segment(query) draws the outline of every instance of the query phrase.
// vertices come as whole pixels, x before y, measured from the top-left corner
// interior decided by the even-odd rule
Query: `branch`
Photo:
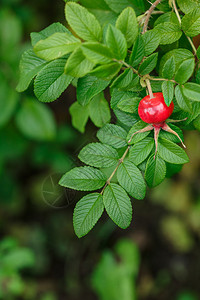
[[[143,34],[147,31],[147,27],[148,27],[149,20],[153,12],[156,7],[162,0],[156,0],[151,6],[147,12],[146,19],[144,23],[144,25],[142,33]]]
[[[173,5],[174,9],[175,12],[178,19],[180,26],[181,24],[181,18],[177,8],[175,0],[172,0]],[[193,43],[191,38],[187,36],[186,36],[194,52],[194,53],[196,57],[197,52],[196,48]]]

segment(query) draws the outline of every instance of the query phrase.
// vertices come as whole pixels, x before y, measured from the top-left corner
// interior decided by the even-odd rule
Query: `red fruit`
[[[174,107],[174,105],[172,101],[169,107],[165,103],[163,95],[160,91],[159,93],[154,93],[154,98],[150,98],[149,94],[143,98],[140,102],[139,104],[138,111],[140,118],[145,122],[151,124],[159,124],[164,122],[169,118],[173,111]]]

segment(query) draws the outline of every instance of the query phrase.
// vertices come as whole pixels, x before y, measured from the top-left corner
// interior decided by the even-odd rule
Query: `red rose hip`
[[[150,98],[149,94],[143,98],[140,102],[139,104],[138,111],[140,118],[145,122],[151,124],[157,124],[165,122],[171,115],[173,111],[174,107],[174,105],[172,101],[169,107],[165,103],[163,95],[160,91],[159,93],[154,93],[154,98]]]

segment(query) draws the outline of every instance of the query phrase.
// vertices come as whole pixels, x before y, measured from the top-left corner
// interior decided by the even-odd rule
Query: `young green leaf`
[[[130,7],[128,7],[124,9],[119,16],[116,22],[116,26],[124,35],[126,39],[128,48],[133,44],[138,34],[138,25],[136,16],[135,11]]]
[[[161,158],[170,163],[177,164],[181,164],[188,163],[189,161],[188,157],[185,151],[180,147],[174,143],[166,139],[160,138],[158,142],[158,154],[159,154]]]
[[[126,40],[124,36],[120,30],[113,26],[114,25],[109,24],[106,33],[106,45],[110,48],[113,53],[113,57],[114,57],[119,60],[124,60],[127,54],[127,45]]]
[[[77,99],[80,104],[83,105],[83,106],[88,104],[92,98],[98,94],[102,91],[109,85],[110,81],[107,81],[99,79],[96,77],[94,76],[88,75],[84,77],[79,79],[77,85]]]
[[[101,216],[104,210],[103,199],[102,195],[98,193],[93,193],[85,196],[76,204],[74,211],[73,217],[73,221],[74,229],[76,234],[79,238],[87,234],[95,225]]]
[[[149,187],[154,187],[160,184],[164,179],[166,175],[166,165],[164,160],[157,154],[155,158],[154,155],[154,154],[150,156],[147,162],[146,168],[145,171],[145,179]]]
[[[182,34],[182,32],[180,26],[176,24],[168,22],[164,22],[166,23],[162,23],[156,26],[155,29],[159,32],[161,39],[160,44],[162,45],[171,44],[175,42],[181,38]]]
[[[83,53],[80,47],[74,50],[74,51],[70,56],[67,61],[65,67],[65,73],[77,78],[82,77],[89,73],[93,68],[95,64],[86,58]]]
[[[131,147],[129,155],[129,160],[135,164],[135,165],[139,165],[140,164],[148,157],[152,150],[154,146],[154,142],[153,138],[148,138],[148,137],[143,140],[137,143]]]
[[[90,13],[87,9],[76,3],[72,2],[68,2],[65,7],[65,12],[66,18],[69,24],[78,36],[84,40],[89,41],[101,41],[102,37],[102,32],[101,27],[98,21],[93,14]]]
[[[96,76],[96,77],[101,78],[105,80],[109,80],[110,81],[114,76],[118,74],[121,68],[121,64],[120,64],[116,62],[112,62],[112,63],[102,65],[95,68],[90,72],[90,74]]]
[[[91,61],[96,64],[106,64],[111,62],[114,57],[114,56],[110,49],[106,46],[102,44],[94,43],[84,43],[82,46],[82,50],[85,56]]]
[[[99,143],[91,143],[87,145],[80,151],[78,158],[83,162],[91,166],[101,168],[110,167],[116,164],[119,158],[118,152],[113,148],[111,146]]]
[[[143,37],[139,34],[134,43],[133,46],[131,54],[129,60],[130,65],[132,65],[134,67],[138,65],[142,60],[145,55],[144,48],[144,42]]]
[[[55,136],[56,130],[56,126],[54,118],[52,113],[50,109],[46,106],[38,101],[34,99],[27,99],[27,100],[23,102],[23,104],[17,113],[16,118],[16,122],[17,126],[23,134],[29,138],[40,141],[52,140]]]
[[[42,40],[39,41],[34,47],[34,51],[38,57],[39,57],[48,61],[56,59],[65,55],[71,52],[77,48],[81,43],[82,42],[71,34],[67,33],[54,33],[54,34],[46,39]]]
[[[129,141],[129,145],[130,144],[136,143],[142,140],[149,135],[150,131],[134,134],[138,131],[146,127],[147,125],[146,123],[141,120],[139,121],[133,125],[128,133],[127,137],[127,141]],[[130,140],[131,138],[131,142]]]
[[[75,102],[70,106],[69,111],[72,118],[72,123],[73,127],[80,131],[82,133],[84,133],[86,124],[88,120],[89,116],[89,113],[88,106],[83,106],[78,103],[79,102]]]
[[[104,97],[103,93],[101,93],[97,95],[90,101],[89,108],[89,114],[90,118],[96,127],[101,127],[107,123],[109,123],[111,119],[111,115],[109,105],[107,101]]]
[[[197,36],[200,32],[200,11],[199,6],[191,11],[182,18],[182,29],[185,33],[187,36],[192,37]]]
[[[67,33],[71,34],[71,33],[65,26],[58,22],[56,23],[54,23],[47,27],[43,30],[39,32],[33,32],[30,34],[31,38],[31,42],[33,47],[41,40],[43,40],[47,38],[55,33]]]
[[[132,217],[132,207],[130,199],[125,191],[122,187],[117,184],[113,183],[111,183],[111,184],[107,186],[104,192],[103,197],[103,202],[106,210],[111,219],[120,227],[123,229],[127,228],[130,224]]]
[[[36,77],[36,78],[34,82],[34,91],[36,96],[40,101],[45,102],[51,102],[57,99],[61,94],[68,86],[71,82],[73,78],[69,75],[64,74],[64,68],[66,61],[65,59],[57,59],[59,60],[52,61],[41,70]]]
[[[28,87],[31,81],[44,66],[48,63],[44,60],[36,56],[36,55],[31,48],[30,50],[24,52],[21,59],[19,67],[20,71],[20,75],[19,82],[16,88],[16,89],[18,92],[22,92],[26,90]]]
[[[83,166],[85,167],[76,167],[72,169],[64,175],[62,177],[59,182],[60,185],[66,187],[77,190],[86,191],[91,191],[99,189],[106,183],[106,177],[100,170],[87,166]]]
[[[161,37],[158,31],[154,29],[148,31],[143,35],[144,45],[145,49],[144,47],[145,56],[147,56],[154,52],[158,47],[160,43],[161,39]]]
[[[162,77],[166,78],[167,79],[172,79],[175,73],[175,59],[173,55],[164,63],[164,64],[161,70],[161,73]]]
[[[192,75],[194,71],[195,65],[195,59],[193,58],[186,60],[181,63],[177,70],[174,78],[177,83],[183,84],[189,80],[189,79]]]
[[[166,105],[169,106],[170,106],[171,103],[173,99],[174,95],[174,83],[170,81],[164,81],[162,84],[162,91]]]
[[[126,162],[121,163],[118,169],[117,174],[117,178],[119,182],[119,183],[128,193],[128,194],[137,199],[143,199],[145,196],[146,191],[146,187],[144,179],[140,171],[133,163],[129,161],[124,161]]]
[[[139,68],[139,72],[142,76],[143,75],[150,73],[156,66],[158,57],[158,53],[155,53],[151,55],[146,58],[142,63]]]
[[[117,149],[120,148],[127,146],[126,140],[127,132],[121,127],[117,125],[111,124],[106,124],[105,126],[100,129],[97,133],[97,136],[99,140],[103,143],[107,144]]]
[[[183,91],[183,87],[181,85],[177,85],[175,89],[175,96],[178,104],[181,109],[187,112],[191,112],[192,110],[192,106],[190,100],[184,95]]]
[[[184,95],[188,98],[193,101],[198,101],[199,103],[200,99],[200,85],[195,83],[189,82],[185,84],[183,90]]]

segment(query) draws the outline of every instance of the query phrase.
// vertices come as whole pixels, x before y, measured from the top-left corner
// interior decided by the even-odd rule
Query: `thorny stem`
[[[149,79],[145,79],[145,80],[147,87],[150,98],[150,99],[154,98],[153,91],[152,93],[152,88],[150,82],[150,80]]]
[[[175,0],[172,1],[174,9],[174,10],[178,19],[180,26],[181,24],[181,18],[177,8]],[[194,52],[194,53],[196,57],[197,52],[196,48],[193,43],[191,38],[187,36],[187,38]]]
[[[129,145],[122,156],[119,160],[117,165],[116,167],[106,182],[106,183],[103,188],[101,192],[102,195],[105,189],[110,183],[112,179],[119,167],[122,162],[123,164],[123,162],[125,158],[128,153],[129,150],[131,146]]]
[[[142,34],[144,34],[147,30],[148,25],[149,21],[150,18],[153,12],[156,7],[162,0],[156,0],[151,6],[147,12],[146,16],[146,20],[145,20],[143,29]]]

